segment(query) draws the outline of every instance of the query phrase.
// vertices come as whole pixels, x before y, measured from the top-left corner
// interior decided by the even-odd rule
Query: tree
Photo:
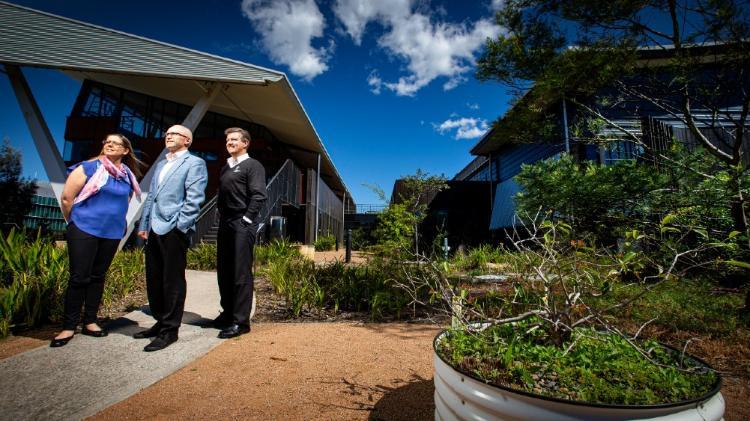
[[[434,196],[448,186],[444,175],[436,176],[418,169],[414,175],[404,176],[396,182],[391,200],[387,209],[378,216],[378,224],[373,234],[377,242],[387,250],[399,253],[409,251],[410,245],[414,245],[416,255],[419,255],[419,226],[426,216],[429,205]],[[370,187],[383,199],[386,199],[382,189]]]
[[[687,127],[691,136],[721,163],[733,196],[729,205],[735,230],[744,234],[744,248],[750,248],[747,189],[742,183],[748,172],[748,160],[746,147],[750,98],[750,9],[746,0],[615,0],[603,2],[584,0],[508,0],[496,16],[497,23],[507,29],[507,33],[487,42],[486,48],[478,62],[477,76],[481,80],[497,80],[515,88],[523,105],[504,119],[513,121],[495,132],[499,135],[539,141],[539,135],[551,137],[561,135],[550,108],[565,101],[580,118],[574,136],[583,141],[606,142],[615,138],[631,141],[661,159],[670,158],[644,140],[643,136],[622,126],[613,116],[612,110],[642,115],[644,106],[656,114],[665,115]],[[603,136],[599,122],[615,130],[616,136]],[[706,179],[715,179],[714,173],[702,173]],[[624,107],[638,102],[642,107]],[[750,291],[746,307],[750,309]]]
[[[11,146],[7,137],[0,148],[0,195],[3,199],[3,209],[1,213],[3,231],[12,224],[20,228],[23,224],[24,216],[29,213],[32,207],[32,198],[36,191],[37,187],[34,181],[27,180],[21,177],[22,168],[21,159],[21,153]]]

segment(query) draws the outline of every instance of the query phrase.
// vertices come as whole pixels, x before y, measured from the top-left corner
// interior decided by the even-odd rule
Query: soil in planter
[[[451,330],[438,344],[437,351],[450,365],[486,383],[560,399],[605,404],[634,405],[649,405],[673,403],[698,398],[711,391],[719,380],[716,373],[691,357],[662,346],[654,341],[643,341],[638,344],[645,356],[617,334],[597,332],[586,328],[576,329],[570,342],[558,348],[548,343],[541,329],[532,329],[529,323],[493,326],[481,332]]]

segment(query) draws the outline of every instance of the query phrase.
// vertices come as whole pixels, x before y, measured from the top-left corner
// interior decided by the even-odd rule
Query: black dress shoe
[[[148,329],[138,332],[133,335],[133,338],[138,339],[142,339],[155,337],[159,335],[161,328],[162,327],[157,324],[155,324],[155,325]]]
[[[74,335],[65,338],[57,339],[53,339],[50,344],[50,347],[60,347],[64,346],[72,339]]]
[[[156,337],[151,343],[144,347],[144,352],[150,352],[162,350],[178,340],[178,336],[175,334],[163,334]]]
[[[245,326],[236,324],[232,324],[232,325],[224,329],[219,333],[218,338],[225,339],[236,337],[246,333],[250,332],[250,326]]]
[[[93,331],[88,329],[84,326],[81,331],[82,336],[83,335],[90,336],[99,338],[108,336],[108,332],[106,330],[102,329],[97,331]]]
[[[212,326],[215,328],[219,329],[223,329],[231,326],[232,322],[230,318],[224,316],[224,313],[222,313],[212,321]]]

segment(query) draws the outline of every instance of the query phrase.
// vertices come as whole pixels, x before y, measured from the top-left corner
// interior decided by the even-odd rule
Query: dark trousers
[[[146,270],[147,292],[150,310],[160,329],[160,334],[176,335],[181,324],[186,296],[186,286],[185,271],[187,263],[186,255],[189,244],[189,236],[175,228],[163,235],[159,235],[150,230],[146,246]]]
[[[105,275],[117,251],[119,240],[106,239],[90,235],[77,228],[72,222],[67,228],[66,236],[69,259],[70,276],[65,297],[63,330],[75,330],[80,319],[82,306],[84,307],[83,318],[84,325],[95,323],[104,288]]]
[[[245,326],[249,326],[254,281],[252,264],[253,260],[253,251],[256,235],[256,225],[250,225],[243,222],[241,218],[229,220],[220,220],[217,243],[217,274],[220,296],[220,303],[223,310],[222,316],[226,321]]]

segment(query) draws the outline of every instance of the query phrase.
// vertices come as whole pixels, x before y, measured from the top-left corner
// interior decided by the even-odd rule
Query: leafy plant
[[[120,300],[138,291],[145,291],[146,288],[145,277],[144,254],[142,249],[135,249],[131,250],[123,250],[117,253],[106,276],[105,285],[102,301],[102,312],[111,312]]]
[[[188,250],[187,255],[187,268],[193,270],[212,271],[216,270],[217,264],[217,248],[216,244],[212,244],[202,242]]]
[[[299,257],[301,252],[291,243],[282,237],[281,239],[275,239],[266,245],[259,245],[254,248],[254,262],[256,266],[263,266],[278,260],[285,260]]]
[[[313,243],[316,251],[330,251],[335,249],[337,244],[337,240],[335,236],[331,235],[325,235],[323,236],[319,236],[317,240]]]
[[[542,333],[534,328],[537,321],[531,319],[515,324],[495,325],[478,332],[463,329],[451,330],[439,344],[438,350],[452,365],[489,383],[556,398],[595,403],[633,405],[647,405],[681,401],[704,395],[713,389],[717,380],[716,374],[705,368],[698,362],[675,351],[665,348],[652,340],[638,341],[638,349],[620,335],[583,328],[576,328],[569,339],[559,347],[546,344]]]
[[[58,321],[62,317],[64,296],[69,275],[67,250],[63,247],[57,247],[39,236],[29,238],[24,231],[11,230],[5,237],[0,235],[0,337],[6,337],[12,328],[20,326],[31,327],[46,321]],[[120,300],[130,294],[145,287],[142,250],[134,251],[120,252],[116,255],[105,282],[102,311],[107,312]]]

